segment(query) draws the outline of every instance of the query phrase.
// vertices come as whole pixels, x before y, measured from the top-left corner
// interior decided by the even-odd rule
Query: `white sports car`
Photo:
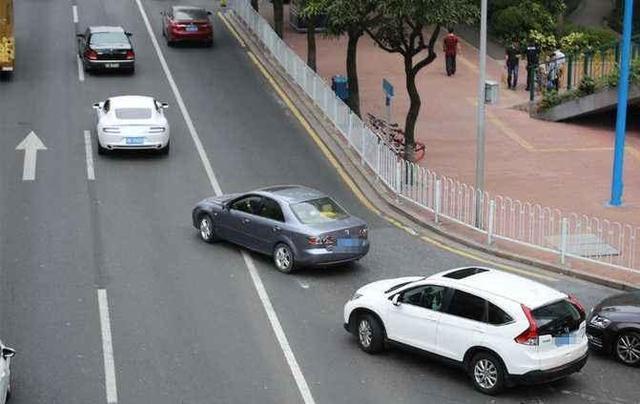
[[[170,128],[164,113],[164,109],[168,108],[168,104],[159,102],[152,97],[142,96],[116,96],[99,103],[92,105],[97,114],[97,127],[96,125],[98,153],[103,155],[108,151],[119,149],[143,149],[158,150],[167,155],[170,147]]]
[[[0,341],[0,403],[4,404],[8,399],[10,395],[10,358],[15,355],[15,351],[11,348],[7,347]]]

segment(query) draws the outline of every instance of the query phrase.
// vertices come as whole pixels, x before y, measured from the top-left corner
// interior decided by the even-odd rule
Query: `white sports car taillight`
[[[120,129],[116,127],[103,127],[102,130],[105,133],[120,133]]]
[[[164,133],[166,129],[165,127],[150,127],[149,129],[149,133]]]

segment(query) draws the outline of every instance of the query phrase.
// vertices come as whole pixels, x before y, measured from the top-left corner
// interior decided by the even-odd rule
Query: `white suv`
[[[362,350],[372,354],[383,350],[386,343],[417,349],[460,364],[469,374],[475,388],[486,394],[496,394],[506,386],[521,383],[535,383],[559,379],[581,370],[588,358],[588,348],[585,333],[585,311],[575,298],[528,279],[493,269],[476,267],[465,267],[447,271],[428,277],[407,277],[374,282],[359,289],[344,307],[344,326],[350,333],[355,334]]]

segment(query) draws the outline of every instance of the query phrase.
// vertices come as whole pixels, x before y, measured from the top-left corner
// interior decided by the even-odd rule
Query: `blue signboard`
[[[393,86],[390,82],[383,78],[382,83],[383,90],[385,93],[387,98],[393,97],[394,95],[394,90]]]

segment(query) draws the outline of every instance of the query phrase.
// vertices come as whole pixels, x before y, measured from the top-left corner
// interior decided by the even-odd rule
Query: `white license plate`
[[[186,31],[191,32],[196,32],[198,31],[198,27],[195,25],[190,25],[186,27]]]
[[[120,67],[119,63],[106,63],[105,66],[107,68],[118,68]]]

